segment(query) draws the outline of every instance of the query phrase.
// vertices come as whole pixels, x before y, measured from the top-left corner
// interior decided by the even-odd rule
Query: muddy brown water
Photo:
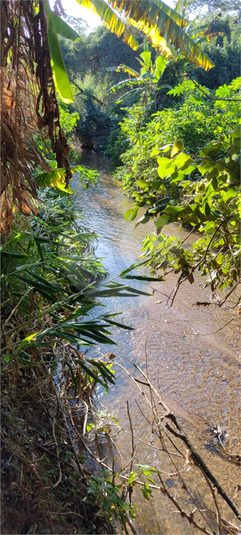
[[[237,487],[241,481],[239,468],[227,459],[222,457],[215,446],[212,430],[215,426],[221,427],[225,435],[225,443],[230,453],[240,453],[240,372],[239,321],[235,310],[213,306],[203,308],[195,305],[197,301],[209,300],[209,290],[203,290],[204,281],[197,276],[193,285],[187,283],[180,288],[172,308],[166,308],[167,297],[175,285],[175,276],[169,275],[163,283],[138,283],[137,287],[155,295],[132,298],[115,298],[106,300],[107,310],[113,312],[123,311],[118,320],[134,328],[133,332],[116,329],[113,336],[119,347],[98,347],[90,356],[112,351],[116,354],[116,361],[123,365],[129,372],[135,374],[133,362],[148,373],[150,379],[178,419],[211,470],[232,498],[237,494]],[[141,243],[146,235],[154,230],[153,224],[135,226],[135,222],[126,222],[123,215],[132,205],[129,199],[123,195],[120,185],[112,176],[113,166],[110,160],[91,151],[82,151],[81,162],[92,169],[97,169],[100,174],[98,185],[85,191],[78,185],[78,177],[73,178],[72,187],[76,191],[75,203],[83,217],[83,225],[99,234],[96,256],[101,257],[110,279],[135,262],[141,253]],[[128,399],[135,434],[148,444],[152,438],[150,426],[137,407],[138,393],[135,386],[124,371],[116,366],[116,385],[110,389],[107,396],[101,390],[98,397],[109,413],[117,418],[121,427],[129,431],[129,421],[126,409]],[[197,533],[174,510],[174,506],[163,496],[155,496],[148,502],[141,497],[137,491],[133,499],[140,508],[136,522],[138,533],[149,534],[183,535]],[[150,450],[140,441],[134,462],[153,465],[160,469],[166,468],[165,462],[157,449]],[[124,432],[117,435],[116,442],[126,464],[131,457],[131,443],[129,435]],[[174,226],[167,226],[166,231],[183,239],[188,234]],[[228,510],[226,515],[230,520],[234,519]],[[240,506],[240,500],[238,495],[235,502]],[[219,331],[232,318],[231,323]],[[169,480],[170,487],[176,483]]]

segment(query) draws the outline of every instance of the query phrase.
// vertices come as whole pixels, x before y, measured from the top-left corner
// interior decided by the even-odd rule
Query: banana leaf
[[[55,20],[53,16],[53,13],[50,8],[48,0],[44,0],[48,21],[48,40],[50,49],[53,74],[53,76],[56,88],[61,98],[65,103],[69,103],[73,102],[73,97],[68,76],[66,70],[60,47],[55,24]]]

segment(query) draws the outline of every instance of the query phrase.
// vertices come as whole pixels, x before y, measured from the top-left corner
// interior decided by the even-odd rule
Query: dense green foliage
[[[74,42],[60,38],[60,44],[66,67],[71,82],[79,82],[80,85],[84,83],[85,77],[89,77],[92,82],[92,89],[95,89],[97,97],[101,100],[104,96],[105,88],[119,81],[123,78],[121,74],[107,72],[109,67],[115,66],[124,61],[131,65],[134,68],[138,68],[138,63],[136,59],[137,54],[113,33],[108,30],[102,25],[94,31],[88,34],[81,24],[79,26],[77,18],[75,28],[78,29],[79,39]]]
[[[202,85],[211,89],[216,89],[221,85],[230,83],[239,73],[240,23],[226,15],[226,18],[216,17],[213,22],[209,17],[192,22],[192,31],[200,41],[199,46],[215,61],[215,67],[206,73],[203,69],[195,69],[182,57],[166,60],[166,66],[164,72],[160,72],[157,80],[155,80],[156,61],[164,57],[152,49],[150,53],[153,67],[143,62],[142,53],[149,54],[147,45],[140,40],[140,45],[138,51],[134,51],[104,27],[100,27],[95,31],[87,34],[80,20],[70,21],[81,37],[75,42],[61,38],[60,43],[68,74],[72,83],[72,91],[74,95],[74,103],[68,107],[71,114],[76,112],[80,115],[76,125],[77,136],[85,147],[94,149],[111,155],[116,163],[120,163],[119,156],[127,146],[117,123],[126,115],[125,109],[131,107],[140,100],[142,105],[147,97],[149,115],[163,109],[171,108],[184,99],[173,99],[169,90],[177,85],[185,76],[186,71]],[[209,41],[205,38],[206,34],[215,35]],[[143,70],[143,64],[147,66],[144,74]],[[208,140],[211,133],[207,133]],[[135,72],[136,79],[132,78]]]
[[[116,129],[119,119],[123,114],[116,114],[115,97],[107,98],[105,93],[112,85],[119,82],[124,78],[123,73],[117,73],[108,69],[126,61],[134,68],[138,68],[138,63],[135,52],[112,32],[101,26],[95,31],[87,34],[81,22],[77,20],[74,25],[80,36],[76,43],[60,38],[60,44],[66,67],[72,86],[74,97],[74,103],[68,107],[71,115],[77,112],[79,116],[75,129],[78,137],[84,147],[103,152],[108,151],[108,136]]]
[[[148,49],[146,43],[138,52],[126,54],[124,42],[119,48],[117,38],[105,29],[100,29],[79,42],[81,47],[85,46],[86,54],[82,55],[83,72],[78,79],[73,67],[74,49],[78,50],[78,42],[71,45],[71,51],[65,43],[65,52],[69,71],[75,85],[79,110],[81,117],[77,129],[87,146],[103,150],[114,158],[115,162],[124,164],[118,169],[118,177],[122,180],[125,192],[133,198],[134,208],[127,213],[126,218],[136,219],[139,207],[147,206],[146,215],[142,218],[141,224],[155,216],[158,236],[147,238],[144,244],[144,253],[151,267],[165,269],[169,266],[180,272],[180,281],[189,277],[191,283],[196,268],[208,276],[212,289],[235,285],[239,279],[238,268],[238,215],[231,219],[231,213],[236,207],[238,191],[237,180],[238,166],[235,171],[237,179],[227,173],[226,162],[230,159],[236,163],[237,143],[228,132],[237,132],[239,121],[239,48],[240,44],[239,21],[227,15],[223,19],[220,13],[215,18],[199,18],[191,24],[191,32],[201,39],[200,47],[215,61],[215,67],[208,72],[193,68],[184,57],[169,60]],[[174,221],[191,226],[202,233],[202,237],[191,251],[178,247],[175,238],[165,239],[161,231],[163,225]],[[202,168],[202,150],[208,151],[213,145],[218,148],[217,158],[211,162],[214,184],[209,182],[209,175]],[[224,217],[222,205],[226,198],[226,189],[233,181],[227,211]],[[223,238],[223,225],[218,215],[214,224],[214,215],[220,213],[229,224],[225,226],[226,238]],[[178,161],[182,158],[190,163],[183,169],[178,168]],[[93,133],[104,137],[97,144],[93,145]],[[221,267],[213,260],[219,250]],[[112,48],[108,46],[108,54],[102,54],[110,40],[113,44]],[[88,53],[89,65],[84,65],[84,59]],[[215,247],[212,242],[213,232],[215,236]],[[106,135],[110,140],[106,145]],[[115,106],[114,96],[118,99]],[[209,196],[203,195],[208,190]]]
[[[204,12],[207,12],[208,10],[214,14],[222,12],[227,13],[235,14],[241,16],[240,2],[237,0],[209,0],[207,3],[207,0],[181,0],[178,2],[180,11],[182,8],[187,9],[192,12],[196,13],[203,9]]]
[[[208,275],[208,282],[213,290],[227,286],[236,287],[240,277],[239,270],[240,246],[239,226],[240,216],[238,209],[239,200],[240,152],[239,108],[240,104],[240,77],[228,85],[219,87],[214,93],[187,80],[168,92],[174,97],[184,95],[183,104],[155,113],[150,120],[145,108],[138,106],[131,110],[128,117],[122,122],[121,129],[128,140],[129,148],[122,156],[123,167],[119,168],[118,175],[123,181],[124,189],[133,199],[134,208],[126,213],[126,218],[136,219],[139,207],[147,206],[146,214],[137,222],[142,224],[154,217],[157,230],[157,235],[147,237],[143,245],[144,254],[152,268],[164,270],[171,267],[180,274],[179,283],[188,278],[193,283],[193,272],[198,269],[203,274]],[[191,250],[182,247],[176,238],[166,238],[161,228],[171,222],[175,222],[190,226],[201,233],[201,238],[197,240]]]
[[[187,80],[167,92],[173,96],[173,107],[156,113],[150,118],[148,109],[142,106],[137,106],[129,110],[129,116],[123,120],[121,127],[123,134],[128,141],[129,149],[122,155],[123,167],[118,171],[123,180],[125,189],[129,187],[135,179],[158,178],[157,167],[157,158],[163,145],[170,144],[177,140],[181,140],[187,151],[194,154],[207,142],[220,135],[226,129],[232,128],[237,124],[238,116],[239,102],[226,102],[210,100],[203,95],[202,89],[206,92],[205,86],[198,88],[193,81]],[[235,97],[239,88],[239,79],[228,86],[220,87],[215,93],[207,92],[212,99],[226,97]],[[180,97],[183,97],[183,104],[180,103]],[[178,104],[174,105],[177,98]]]
[[[200,83],[211,89],[216,89],[221,85],[225,84],[229,85],[233,79],[240,75],[240,59],[241,37],[241,23],[238,19],[227,16],[224,18],[219,16],[210,21],[210,16],[204,19],[204,23],[208,28],[207,32],[215,36],[209,40],[211,41],[201,43],[200,46],[209,57],[211,58],[215,65],[209,72],[205,73],[200,69],[196,69],[194,73],[191,65],[189,68],[192,73],[199,83]]]
[[[80,38],[52,11],[45,0],[48,38],[55,86],[60,96],[59,112],[48,122],[49,132],[58,124],[60,138],[63,129],[69,142],[74,131],[85,146],[106,151],[117,159],[122,154],[123,167],[118,171],[126,193],[132,197],[135,207],[126,214],[126,219],[137,217],[139,207],[146,207],[146,213],[136,224],[144,223],[154,218],[157,231],[154,236],[147,236],[143,245],[144,263],[154,272],[171,268],[179,275],[177,287],[184,281],[193,282],[196,269],[205,275],[213,293],[218,289],[228,288],[222,303],[240,282],[240,241],[239,228],[240,122],[239,117],[240,79],[236,79],[237,71],[238,33],[229,18],[221,22],[217,19],[211,30],[225,32],[199,50],[186,31],[188,23],[161,2],[117,2],[116,7],[130,12],[135,26],[142,30],[159,49],[161,35],[166,31],[176,47],[184,51],[177,57],[171,45],[161,38],[166,56],[152,53],[142,41],[137,55],[105,28],[88,35],[80,28]],[[58,166],[53,160],[59,137],[45,143],[37,130],[33,137],[47,167],[35,165],[32,176],[38,189],[45,188],[34,203],[35,214],[27,218],[15,212],[11,232],[4,240],[2,247],[2,369],[7,379],[21,380],[23,385],[26,377],[38,396],[47,376],[47,388],[64,380],[72,400],[79,395],[84,403],[84,394],[91,396],[96,382],[106,389],[115,382],[112,357],[94,358],[84,350],[98,344],[115,344],[112,338],[112,327],[130,328],[121,324],[110,314],[95,314],[96,307],[104,306],[105,297],[136,296],[141,292],[115,280],[103,282],[104,273],[101,263],[94,256],[94,236],[83,228],[68,196],[73,191],[65,185],[65,171],[69,170],[67,159]],[[130,494],[137,477],[144,477],[143,495],[147,500],[151,494],[149,483],[154,470],[146,465],[136,465],[142,469],[125,476],[126,489],[111,478],[104,473],[90,478],[87,493],[99,507],[97,515],[105,514],[110,521],[117,517],[125,528],[129,513],[135,517],[133,506],[125,503],[125,492]],[[202,235],[190,249],[173,237],[167,238],[161,229],[170,222],[185,225]],[[210,75],[195,72],[187,64],[187,58],[208,69],[211,64],[204,52],[208,52],[217,65]],[[121,107],[126,84],[132,90],[125,111],[115,103],[115,91],[109,89],[114,83],[122,93],[119,102]],[[79,166],[71,169],[78,172],[85,188],[96,180],[96,174]],[[55,415],[52,419],[48,409],[55,444],[60,475],[52,490],[60,484],[62,477],[55,431]],[[120,275],[124,279],[146,279],[129,275],[133,266]],[[125,69],[130,74],[131,69],[135,76],[123,84]],[[82,432],[91,431],[91,425],[86,426],[88,410]],[[57,34],[72,41],[62,41],[60,48]],[[152,33],[152,24],[158,20],[159,27]],[[138,88],[137,99],[133,98],[135,84]],[[61,55],[61,48],[66,63],[69,79]],[[121,132],[117,125],[121,118]],[[129,68],[119,68],[125,63]]]
[[[146,214],[147,219],[155,214],[158,237],[154,239],[146,238],[144,245],[145,255],[149,257],[151,265],[155,268],[162,269],[172,266],[176,273],[180,273],[179,284],[187,279],[192,283],[194,279],[193,273],[198,270],[203,274],[208,276],[207,282],[213,291],[227,287],[234,288],[240,281],[240,202],[239,189],[240,161],[238,156],[240,149],[240,127],[221,137],[215,142],[210,143],[199,151],[199,156],[192,158],[183,152],[179,152],[169,159],[163,156],[158,158],[158,173],[163,181],[167,180],[173,187],[181,190],[179,202],[175,202],[173,194],[157,202]],[[177,240],[165,237],[161,232],[162,227],[171,222],[175,222],[189,225],[199,231],[201,238],[196,240],[191,250],[178,245]]]
[[[43,197],[38,206],[38,216],[31,216],[27,224],[21,215],[12,230],[12,235],[2,247],[2,307],[4,307],[3,328],[4,335],[9,341],[2,346],[2,363],[3,369],[17,359],[18,366],[40,366],[45,358],[45,351],[64,340],[71,344],[85,347],[100,343],[115,344],[109,336],[112,325],[118,325],[109,314],[103,314],[89,320],[88,315],[91,310],[100,304],[98,300],[106,297],[122,295],[138,295],[138,290],[132,290],[127,286],[111,281],[101,286],[97,283],[104,273],[102,266],[93,254],[93,235],[81,227],[72,204],[66,197],[59,197],[50,190],[44,190]],[[114,383],[113,373],[108,370],[111,365],[91,359],[77,358],[75,350],[67,363],[73,374],[77,365],[86,373],[86,381],[96,381],[107,387],[109,382]],[[16,321],[15,328],[8,328]]]

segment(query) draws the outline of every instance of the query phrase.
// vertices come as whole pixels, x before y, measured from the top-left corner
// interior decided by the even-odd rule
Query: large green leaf
[[[54,169],[51,165],[52,168],[50,172],[44,172],[38,173],[35,177],[35,182],[38,188],[42,188],[55,187],[59,189],[64,194],[76,194],[70,187],[71,186],[66,186],[65,179],[65,172],[66,172],[65,168],[56,168]],[[76,166],[71,166],[70,169],[75,172]],[[56,162],[51,162],[54,163],[56,166]]]
[[[53,75],[54,80],[56,88],[63,102],[68,103],[73,102],[73,97],[70,85],[59,43],[54,19],[53,14],[49,6],[48,0],[45,0],[45,5],[48,21],[48,39],[50,50]]]
[[[130,86],[137,85],[139,90],[148,82],[157,83],[164,71],[168,61],[168,58],[160,54],[156,59],[154,67],[151,60],[151,51],[144,51],[140,56],[143,61],[139,60],[139,61],[142,66],[141,72],[138,72],[123,64],[115,67],[108,68],[108,71],[122,72],[127,72],[135,78],[129,78],[122,81],[116,84],[106,91],[106,96],[116,91],[125,86]],[[132,91],[128,91],[125,95],[122,95],[122,100],[131,92],[136,89],[132,89]]]
[[[158,81],[159,79],[163,73],[166,67],[168,59],[164,56],[163,55],[159,55],[156,60],[155,65],[155,77]]]
[[[65,22],[61,17],[56,15],[52,12],[52,18],[55,25],[56,31],[58,35],[60,35],[65,38],[74,41],[76,41],[79,37],[78,33]]]
[[[140,56],[142,59],[147,70],[150,68],[151,58],[151,52],[149,51],[144,51],[144,52],[140,54]]]
[[[65,181],[65,169],[63,168],[56,168],[58,169],[54,169],[49,172],[42,172],[38,174],[35,178],[35,183],[37,184],[38,188],[57,187],[58,187],[59,184],[63,184]]]

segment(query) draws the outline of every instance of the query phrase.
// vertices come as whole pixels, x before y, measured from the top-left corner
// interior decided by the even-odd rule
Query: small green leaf
[[[134,485],[133,484],[135,481],[138,475],[137,473],[133,472],[132,471],[129,475],[129,479],[128,481],[130,485]]]
[[[184,153],[182,153],[177,156],[176,155],[175,161],[176,167],[179,169],[184,169],[189,166],[190,166],[191,163],[193,163],[193,161],[191,157]]]
[[[209,204],[206,202],[204,207],[204,211],[207,218],[209,217],[211,211],[210,208]]]
[[[236,138],[240,139],[241,135],[241,131],[240,127],[235,130],[230,132],[229,131],[230,136],[235,139]]]
[[[159,277],[155,277],[141,276],[126,276],[125,278],[129,279],[138,280],[155,282],[159,281],[158,282],[165,280]]]
[[[10,359],[10,353],[11,352],[7,351],[4,356],[4,361],[6,365],[9,361]]]
[[[136,206],[135,208],[131,209],[130,209],[126,212],[125,212],[124,216],[126,221],[130,220],[134,220],[136,216],[138,211],[138,207]]]
[[[165,215],[162,216],[161,216],[155,221],[154,222],[155,226],[159,229],[166,225],[169,221],[169,216]]]
[[[166,208],[166,213],[171,215],[174,216],[178,217],[183,211],[184,213],[185,208],[183,207],[174,206],[168,205]]]
[[[105,498],[103,501],[103,506],[104,510],[109,511],[111,508],[111,502],[107,499]]]
[[[211,158],[215,157],[218,153],[221,147],[221,142],[213,142],[208,145],[200,150],[200,156],[204,157],[207,156]]]
[[[159,190],[159,188],[162,183],[162,181],[160,180],[154,180],[151,185],[151,187],[153,191],[158,190]]]
[[[144,483],[144,487],[140,489],[142,493],[144,498],[148,501],[151,495],[151,491],[148,484],[146,483]]]
[[[150,220],[150,216],[145,214],[138,220],[138,221],[135,226],[135,228],[140,224],[144,224],[148,222]]]
[[[23,339],[18,347],[18,349],[19,349],[28,345],[40,332],[40,331],[37,332],[28,336]]]
[[[184,146],[183,142],[180,140],[178,140],[174,142],[171,153],[171,158],[173,157],[179,152],[183,150]]]
[[[27,367],[25,366],[34,367],[39,366],[40,364],[39,362],[35,362],[27,359],[21,358],[23,357],[18,357],[18,361],[22,364],[26,365],[24,366],[19,366],[22,367]]]
[[[167,64],[168,60],[168,58],[162,55],[159,55],[156,60],[155,65],[155,77],[158,81],[159,79],[163,73]]]
[[[144,52],[140,54],[141,59],[142,58],[145,65],[146,69],[149,69],[151,60],[151,52],[147,51],[144,51]]]
[[[145,189],[149,187],[149,184],[144,180],[141,179],[136,181],[137,186],[143,189]]]
[[[72,188],[68,185],[66,188],[66,184],[62,184],[58,183],[60,184],[56,185],[56,191],[54,187],[54,189],[58,194],[58,190],[62,192],[60,193],[63,195],[76,195],[75,191],[71,189]]]
[[[226,191],[222,191],[222,200],[223,198],[224,202],[227,202],[229,199],[234,198],[234,200],[237,196],[237,190],[234,188],[230,188],[229,190],[225,192]]]
[[[208,171],[212,171],[212,170],[214,167],[214,162],[212,160],[204,159],[200,165],[199,164],[198,169],[202,176],[204,176]]]
[[[94,429],[94,423],[91,423],[87,425],[86,428],[87,432],[90,432],[93,427]]]

